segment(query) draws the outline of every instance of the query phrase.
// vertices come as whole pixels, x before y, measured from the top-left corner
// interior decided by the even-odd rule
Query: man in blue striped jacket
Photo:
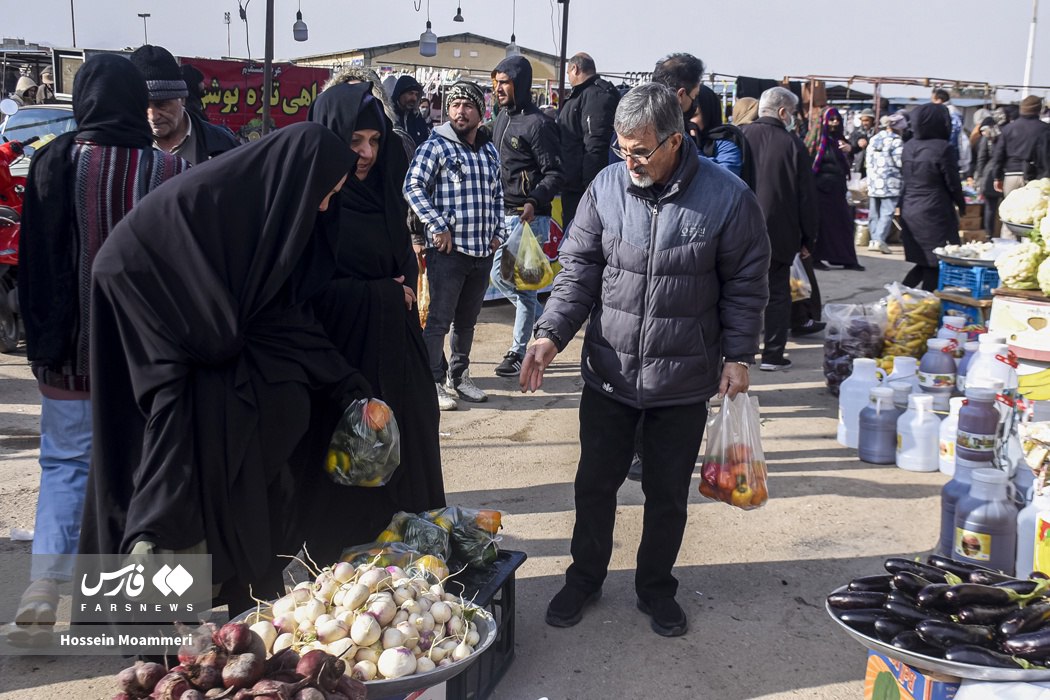
[[[455,395],[468,402],[484,402],[488,396],[472,382],[469,373],[469,357],[476,323],[488,283],[494,252],[505,239],[503,219],[503,196],[497,152],[487,131],[479,128],[484,110],[484,95],[476,84],[460,80],[446,93],[446,105],[449,121],[439,126],[417,150],[405,179],[404,194],[412,209],[422,222],[426,233],[425,259],[430,295],[429,312],[423,332],[441,410],[454,410],[457,406]],[[451,327],[450,358],[446,377],[443,359],[444,340]]]

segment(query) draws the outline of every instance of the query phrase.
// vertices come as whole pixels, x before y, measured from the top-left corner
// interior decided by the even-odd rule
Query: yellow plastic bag
[[[425,267],[420,273],[418,277],[417,290],[417,306],[421,327],[425,327],[429,312],[430,297],[429,290],[429,279]]]
[[[524,223],[517,252],[514,268],[514,279],[515,287],[520,290],[539,290],[549,286],[555,277],[549,261],[528,223]]]

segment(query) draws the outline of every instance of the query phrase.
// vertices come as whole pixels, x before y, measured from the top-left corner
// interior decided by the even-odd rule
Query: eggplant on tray
[[[885,573],[860,576],[828,595],[826,602],[828,612],[866,646],[920,667],[964,677],[991,680],[1050,680],[1050,579],[1036,571],[1028,578],[1017,578],[982,567],[932,554],[923,562],[895,556],[884,561]]]

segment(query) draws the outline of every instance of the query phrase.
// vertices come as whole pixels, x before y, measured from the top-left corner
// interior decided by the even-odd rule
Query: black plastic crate
[[[489,611],[496,621],[498,632],[494,642],[468,669],[446,682],[445,700],[483,700],[490,695],[514,659],[516,610],[515,597],[515,572],[528,557],[524,552],[504,550],[500,552],[497,560],[493,566],[484,570],[467,570],[452,579],[462,585],[464,598]],[[446,587],[453,593],[458,593],[456,585]]]

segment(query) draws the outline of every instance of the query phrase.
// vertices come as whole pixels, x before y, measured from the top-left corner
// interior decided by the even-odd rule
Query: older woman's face
[[[357,154],[359,158],[355,175],[360,180],[364,180],[376,162],[380,145],[381,133],[373,129],[365,129],[353,132],[350,148]]]

